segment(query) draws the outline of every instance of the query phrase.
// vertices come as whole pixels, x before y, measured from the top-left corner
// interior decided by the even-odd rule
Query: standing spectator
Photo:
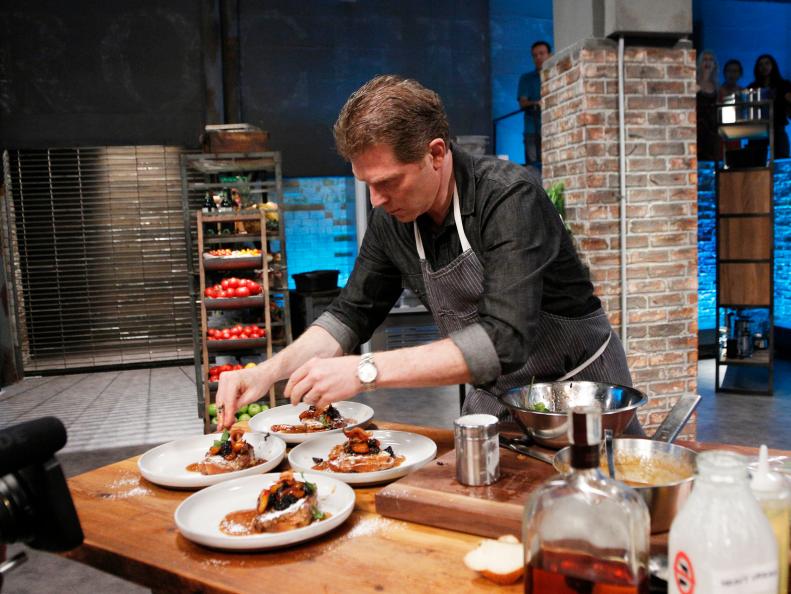
[[[725,64],[723,68],[724,83],[720,86],[719,93],[719,103],[724,102],[725,98],[730,95],[736,95],[736,99],[739,100],[738,93],[744,89],[739,83],[743,73],[743,68],[741,62],[735,59],[730,59]],[[723,143],[723,148],[726,152],[730,150],[736,150],[740,148],[741,144],[741,140],[731,140]]]
[[[541,95],[540,88],[541,84],[540,73],[543,64],[551,54],[551,45],[545,41],[536,41],[531,47],[531,55],[536,69],[522,75],[519,80],[517,98],[520,106],[524,111],[524,125],[523,134],[525,150],[525,165],[530,165],[540,168],[541,156],[541,113],[540,103]]]
[[[716,104],[718,100],[718,87],[717,76],[718,68],[716,58],[713,52],[709,50],[705,50],[699,55],[697,67],[697,83],[696,104],[697,126],[697,149],[699,161],[715,161],[721,159],[721,153],[719,139],[717,131],[717,123]]]
[[[730,59],[724,65],[723,70],[724,84],[720,87],[719,98],[721,103],[726,96],[739,93],[744,88],[738,83],[743,75],[743,68],[741,62],[735,59]]]
[[[776,60],[770,54],[763,54],[757,59],[754,68],[754,80],[748,87],[753,88],[769,88],[769,95],[773,102],[774,154],[775,159],[789,157],[789,140],[785,128],[788,122],[788,116],[791,111],[791,82],[782,78]],[[751,141],[751,145],[767,147],[769,141],[761,140],[759,141]]]

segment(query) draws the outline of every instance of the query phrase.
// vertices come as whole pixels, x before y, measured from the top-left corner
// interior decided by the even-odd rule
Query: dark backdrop
[[[0,4],[0,146],[16,148],[138,144],[174,144],[195,147],[205,122],[207,91],[212,99],[223,94],[206,81],[219,81],[215,71],[204,74],[204,63],[214,64],[217,48],[201,34],[206,21],[219,30],[220,23],[204,15],[218,12],[219,0],[104,0],[29,0]],[[450,118],[452,134],[487,134],[490,127],[488,1],[346,0],[238,0],[241,119],[270,131],[272,148],[283,151],[286,175],[340,175],[351,171],[334,153],[331,126],[344,100],[357,87],[376,73],[396,73],[413,77],[442,94]]]

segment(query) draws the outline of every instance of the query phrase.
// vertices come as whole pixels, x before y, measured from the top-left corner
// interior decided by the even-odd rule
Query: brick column
[[[627,206],[628,357],[635,386],[649,394],[650,400],[639,415],[650,435],[680,395],[697,391],[697,223],[695,97],[695,53],[693,49],[626,47],[625,72]],[[542,145],[545,188],[558,181],[565,183],[567,219],[582,257],[590,267],[592,279],[615,328],[620,332],[621,288],[619,220],[619,175],[617,45],[610,40],[584,40],[556,55],[544,65],[542,76]],[[695,436],[694,419],[683,435]]]

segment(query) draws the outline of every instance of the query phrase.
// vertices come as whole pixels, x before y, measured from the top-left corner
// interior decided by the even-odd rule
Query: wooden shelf
[[[204,298],[202,302],[207,310],[226,310],[243,309],[257,307],[263,307],[266,302],[265,295],[255,295],[257,296],[233,298]]]
[[[215,354],[219,352],[245,350],[266,348],[267,344],[267,337],[261,337],[263,338],[245,339],[211,340],[207,340],[207,350]]]
[[[203,257],[205,270],[214,271],[229,270],[250,269],[263,268],[263,255],[244,257],[216,257],[205,254]]]
[[[720,365],[725,366],[731,365],[742,366],[746,366],[767,367],[771,365],[771,359],[769,349],[764,349],[762,350],[754,351],[753,355],[748,358],[726,358],[720,360]]]
[[[216,236],[209,236],[204,239],[204,245],[214,245],[230,243],[260,243],[260,234],[250,233],[248,234],[232,234]],[[271,233],[268,231],[266,235],[266,239],[279,239],[279,235],[276,233]]]

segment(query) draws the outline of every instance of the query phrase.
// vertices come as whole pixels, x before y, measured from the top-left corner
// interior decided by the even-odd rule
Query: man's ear
[[[441,138],[436,138],[429,143],[429,153],[431,157],[433,166],[435,170],[440,169],[449,151],[449,145]]]

